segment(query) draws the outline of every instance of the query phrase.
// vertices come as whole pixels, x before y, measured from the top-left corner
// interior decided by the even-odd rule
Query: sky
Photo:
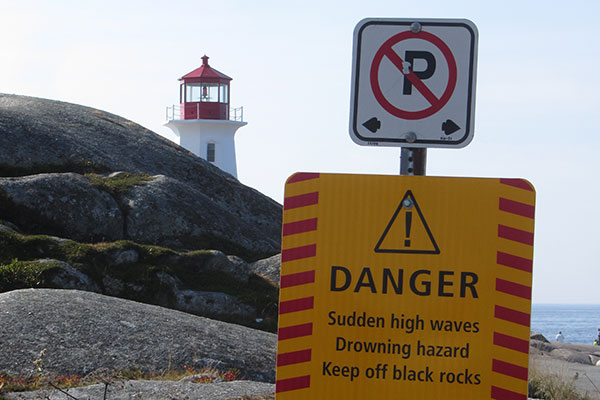
[[[533,303],[600,303],[596,278],[600,265],[598,257],[599,192],[598,180],[600,140],[598,135],[600,96],[600,24],[600,2],[580,0],[565,2],[521,1],[485,2],[473,0],[410,2],[383,0],[333,2],[325,0],[283,1],[140,1],[0,0],[0,91],[71,102],[101,109],[129,119],[169,138],[173,135],[164,125],[166,107],[178,102],[178,78],[200,66],[203,54],[209,55],[211,65],[231,77],[231,106],[244,106],[244,119],[249,123],[235,135],[239,180],[282,203],[285,178],[297,171],[398,175],[400,148],[357,146],[348,134],[352,59],[352,36],[355,25],[364,18],[466,18],[476,23],[479,33],[474,140],[464,149],[428,149],[427,175],[471,177],[524,177],[534,184],[537,192],[535,242]]]

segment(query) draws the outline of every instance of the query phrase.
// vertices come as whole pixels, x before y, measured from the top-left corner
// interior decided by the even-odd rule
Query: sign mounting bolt
[[[405,136],[405,140],[409,143],[413,143],[416,141],[417,137],[416,133],[414,132],[408,132],[403,136]]]
[[[411,209],[413,205],[413,203],[411,199],[407,198],[405,199],[404,199],[402,203],[403,207],[407,209]]]
[[[413,33],[417,33],[421,32],[422,28],[422,25],[418,22],[414,22],[410,25],[410,29]]]

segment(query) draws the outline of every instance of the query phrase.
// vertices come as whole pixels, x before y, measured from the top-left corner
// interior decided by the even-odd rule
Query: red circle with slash
[[[399,118],[410,120],[416,120],[425,118],[432,115],[445,106],[451,97],[456,85],[457,75],[457,69],[456,62],[452,53],[448,46],[438,37],[428,32],[423,31],[416,33],[409,31],[405,31],[393,36],[384,43],[375,54],[373,61],[371,65],[370,76],[371,87],[374,95],[379,104],[389,113]],[[403,69],[403,60],[392,48],[395,44],[408,39],[416,39],[425,40],[433,44],[441,51],[448,65],[449,72],[446,87],[441,97],[438,98],[412,70],[408,74],[404,74]],[[381,63],[386,56],[410,81],[415,89],[420,92],[431,105],[430,107],[417,111],[410,111],[399,109],[388,101],[385,97],[379,84],[378,74]]]

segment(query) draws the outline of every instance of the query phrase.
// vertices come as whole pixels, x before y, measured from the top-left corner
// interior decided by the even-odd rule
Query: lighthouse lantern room
[[[202,59],[202,65],[198,68],[180,78],[180,104],[177,110],[175,106],[167,107],[167,122],[165,126],[169,127],[176,135],[178,144],[200,157],[214,164],[221,169],[237,178],[237,172],[234,136],[237,130],[247,124],[243,120],[242,108],[231,110],[229,100],[231,78],[211,67],[208,62],[209,57],[205,55]]]

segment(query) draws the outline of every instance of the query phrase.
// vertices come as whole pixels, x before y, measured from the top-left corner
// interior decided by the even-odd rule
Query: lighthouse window
[[[211,162],[215,162],[215,148],[216,144],[212,142],[208,143],[207,144],[207,161]]]
[[[194,84],[186,84],[186,102],[219,102],[219,84],[213,83],[198,83]]]
[[[228,85],[223,85],[222,83],[219,87],[219,101],[222,103],[227,103],[228,101]]]
[[[201,86],[201,96],[200,101],[205,102],[218,102],[218,89],[219,85],[218,84],[210,83],[202,83]]]
[[[186,101],[189,102],[199,102],[201,97],[201,86],[198,84],[190,84],[186,85]]]

